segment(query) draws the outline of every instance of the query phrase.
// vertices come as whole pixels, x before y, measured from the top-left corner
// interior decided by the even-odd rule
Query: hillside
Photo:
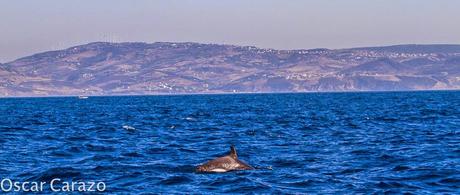
[[[97,42],[73,47],[64,50],[45,52],[22,58],[0,65],[0,96],[36,96],[59,95],[80,95],[153,94],[188,93],[256,92],[344,91],[401,90],[423,90],[460,89],[460,45],[406,45],[332,50],[326,49],[298,50],[275,50],[244,46],[190,43],[171,43],[161,42],[149,44],[145,43],[116,43]]]

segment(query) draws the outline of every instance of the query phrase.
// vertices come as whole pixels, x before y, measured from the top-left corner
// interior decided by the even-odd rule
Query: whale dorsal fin
[[[237,159],[237,153],[235,147],[232,145],[230,148],[230,156],[235,159]]]

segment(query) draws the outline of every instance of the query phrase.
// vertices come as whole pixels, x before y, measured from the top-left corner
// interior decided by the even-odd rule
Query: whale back
[[[253,167],[238,159],[236,150],[234,146],[230,146],[230,152],[228,155],[211,160],[203,164],[196,167],[196,171],[201,172],[225,172],[235,170],[250,170],[254,169]]]

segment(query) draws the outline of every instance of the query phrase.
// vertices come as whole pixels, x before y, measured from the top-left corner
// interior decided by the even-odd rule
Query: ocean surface
[[[460,92],[395,92],[391,93],[336,93],[280,94],[202,95],[108,97],[91,97],[87,100],[73,97],[59,98],[14,98],[0,99],[0,178],[9,178],[15,181],[49,181],[55,177],[65,181],[104,181],[109,193],[262,193],[397,193],[460,193]],[[208,160],[227,154],[232,143],[236,147],[240,159],[257,168],[256,170],[232,172],[220,174],[199,174],[194,171],[195,166]]]

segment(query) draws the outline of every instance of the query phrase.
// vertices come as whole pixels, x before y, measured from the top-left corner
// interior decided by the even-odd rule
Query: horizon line
[[[334,94],[341,93],[409,93],[432,92],[460,92],[460,89],[413,89],[411,90],[346,90],[342,91],[338,90],[320,91],[298,91],[300,92],[292,91],[284,91],[278,92],[274,91],[270,92],[232,92],[200,93],[163,93],[141,94],[101,94],[89,95],[81,94],[77,95],[73,94],[65,95],[48,95],[26,96],[0,96],[0,99],[5,99],[28,98],[74,98],[83,95],[89,97],[128,97],[151,96],[184,96],[207,95],[254,95],[287,94],[326,94],[330,93]]]

